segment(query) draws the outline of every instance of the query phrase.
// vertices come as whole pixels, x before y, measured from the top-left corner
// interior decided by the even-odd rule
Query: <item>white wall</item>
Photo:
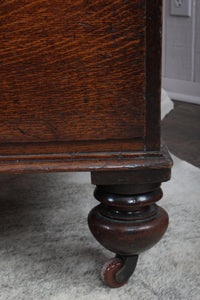
[[[163,0],[163,46],[162,69],[162,74],[163,78],[162,84],[164,88],[168,93],[172,99],[196,103],[200,104],[200,0],[192,0],[192,16],[188,17],[170,16],[170,0]]]

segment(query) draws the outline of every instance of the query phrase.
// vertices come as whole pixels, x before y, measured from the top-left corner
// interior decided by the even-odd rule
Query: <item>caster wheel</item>
[[[101,273],[101,277],[104,283],[110,287],[115,288],[117,288],[123,286],[128,280],[125,281],[120,283],[116,281],[115,274],[123,267],[124,263],[122,259],[116,257],[116,258],[111,259],[108,261],[103,265]]]

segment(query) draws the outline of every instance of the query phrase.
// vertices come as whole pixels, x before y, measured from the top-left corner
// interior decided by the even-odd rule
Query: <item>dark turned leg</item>
[[[133,185],[128,184],[116,185],[97,185],[94,194],[95,198],[102,203],[95,207],[90,213],[88,217],[89,226],[92,233],[99,243],[112,252],[116,253],[116,257],[105,264],[102,270],[102,277],[105,283],[111,287],[119,287],[125,284],[134,271],[137,262],[138,254],[152,247],[160,240],[167,228],[168,224],[168,215],[162,208],[154,203],[158,201],[162,198],[162,191],[160,187],[160,183],[151,183],[153,184]]]

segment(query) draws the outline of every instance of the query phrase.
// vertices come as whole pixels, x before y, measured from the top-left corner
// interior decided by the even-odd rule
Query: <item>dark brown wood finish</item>
[[[162,192],[160,188],[148,193],[133,195],[113,194],[111,188],[109,193],[104,191],[103,187],[97,187],[94,194],[95,198],[103,203],[93,209],[89,215],[88,220],[91,231],[97,240],[106,248],[115,253],[122,255],[133,255],[138,254],[152,247],[156,243],[158,242],[163,235],[168,225],[168,217],[165,211],[153,203],[161,199],[162,195]]]
[[[55,142],[23,143],[4,143],[0,144],[0,156],[27,155],[43,155],[44,159],[50,154],[60,154],[60,153],[69,155],[72,153],[86,153],[84,154],[90,153],[99,152],[105,153],[106,152],[113,152],[114,148],[114,151],[119,153],[120,156],[120,152],[137,152],[143,150],[144,143],[144,139],[140,138],[135,139],[129,140],[124,139],[123,141],[117,139],[113,140],[85,141],[79,141],[59,142]]]
[[[133,272],[137,262],[137,256],[142,252],[147,250],[152,247],[161,239],[167,228],[168,224],[168,216],[164,209],[154,204],[162,198],[162,192],[159,181],[156,186],[149,192],[131,194],[133,191],[132,187],[128,192],[128,186],[126,186],[126,194],[124,194],[124,189],[123,185],[117,185],[117,195],[116,192],[116,186],[97,186],[94,193],[95,198],[102,203],[95,207],[90,213],[88,217],[88,223],[92,233],[99,243],[109,250],[117,254],[117,256],[122,258],[120,268],[118,268],[120,261],[111,259],[103,266],[102,273],[104,282],[111,287],[118,287],[126,283]],[[143,187],[144,191],[149,191],[149,185]]]
[[[40,0],[32,1],[1,1],[1,69],[0,73],[1,87],[0,93],[4,100],[0,102],[0,143],[17,142],[81,141],[91,140],[132,139],[136,137],[143,137],[145,133],[145,101],[143,96],[145,91],[145,36],[146,22],[145,1],[116,1],[111,0],[103,1],[56,1],[51,0],[45,1]]]
[[[88,218],[90,229],[97,240],[106,248],[117,254],[117,258],[108,263],[103,270],[103,280],[112,287],[118,287],[124,284],[134,271],[139,253],[148,249],[158,242],[166,230],[168,222],[167,212],[155,204],[162,196],[160,185],[162,181],[169,180],[172,163],[166,148],[161,146],[160,139],[161,30],[161,0],[90,0],[59,1],[47,0],[2,0],[0,4],[0,20],[1,24],[0,47],[0,173],[43,172],[56,171],[92,171],[92,184],[97,185],[94,196],[102,203],[92,210]]]
[[[165,181],[169,179],[170,175],[170,170],[172,165],[172,161],[165,147],[162,152],[149,152],[145,154],[139,152],[127,153],[129,152],[114,153],[116,152],[102,153],[64,154],[36,155],[0,156],[0,172],[15,173],[28,172],[73,171],[92,171],[92,182],[95,184],[111,184],[120,183],[127,184],[132,183],[133,179],[137,183],[155,182],[159,179]],[[122,171],[130,171],[124,173],[119,182],[118,183],[119,178],[115,177],[115,172]],[[136,171],[143,170],[142,176],[139,176]],[[99,178],[99,173],[94,171],[101,171],[102,174]],[[136,172],[129,172],[134,170]],[[100,181],[98,182],[98,177]]]
[[[63,1],[13,1],[0,1],[1,38],[0,55],[1,64],[0,77],[1,82],[0,89],[1,94],[0,111],[0,155],[72,153],[80,153],[114,151],[131,151],[160,150],[160,57],[161,38],[160,34],[161,18],[161,1],[140,1],[136,0],[130,1],[89,1],[79,0],[71,2]]]
[[[145,145],[147,151],[156,150],[160,150],[160,109],[161,87],[161,57],[162,35],[162,0],[155,0],[153,1],[146,1],[147,9],[147,13],[146,42],[146,91],[145,95],[146,99],[146,138]]]

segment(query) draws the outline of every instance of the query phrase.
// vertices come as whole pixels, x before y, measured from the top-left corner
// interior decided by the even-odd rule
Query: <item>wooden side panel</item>
[[[146,2],[147,8],[147,22],[146,45],[146,102],[147,106],[146,113],[146,151],[156,150],[160,150],[160,112],[161,90],[161,58],[162,36],[162,0],[149,0]]]
[[[94,0],[90,1],[82,0],[67,1],[41,0],[22,0],[24,1],[2,0],[0,6],[1,35],[0,52],[1,67],[0,74],[0,143],[19,142],[33,142],[74,141],[128,139],[145,136],[145,114],[146,106],[144,97],[145,91],[145,60],[146,0],[123,1],[119,0],[108,0],[104,1]]]

